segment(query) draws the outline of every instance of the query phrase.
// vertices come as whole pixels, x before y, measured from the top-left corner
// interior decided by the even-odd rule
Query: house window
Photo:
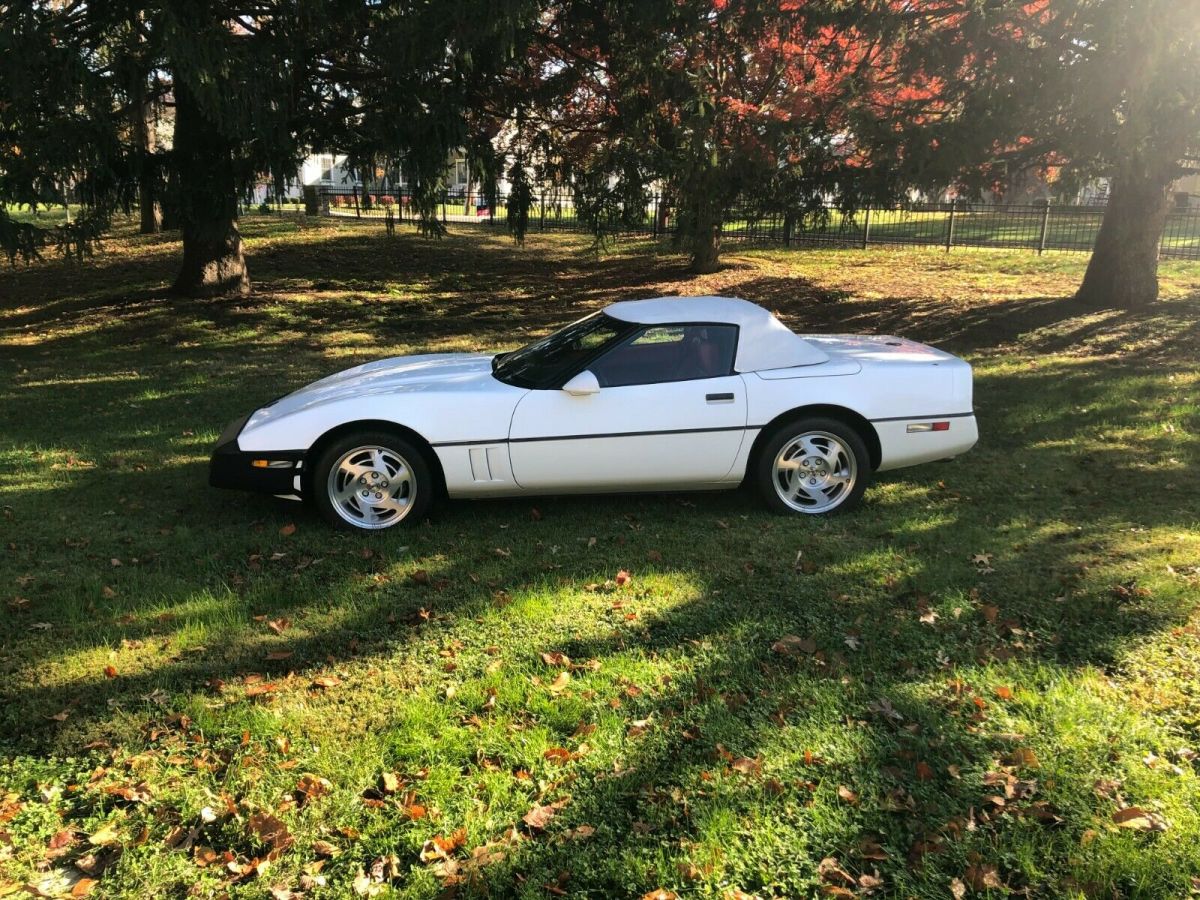
[[[454,165],[454,186],[462,186],[466,184],[468,180],[468,170],[467,161],[462,159],[457,159]]]
[[[318,157],[320,174],[320,181],[324,184],[331,184],[333,180],[333,172],[335,165],[335,158],[331,155],[322,155]]]

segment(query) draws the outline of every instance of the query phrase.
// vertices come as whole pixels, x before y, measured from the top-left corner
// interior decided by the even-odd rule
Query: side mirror
[[[573,396],[586,396],[598,393],[600,389],[599,381],[590,370],[583,370],[563,385],[562,390]]]

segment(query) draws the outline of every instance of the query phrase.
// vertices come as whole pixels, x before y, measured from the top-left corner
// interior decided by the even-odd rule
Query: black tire
[[[364,431],[346,434],[332,442],[319,454],[309,472],[309,494],[316,509],[332,525],[342,531],[375,532],[420,522],[430,509],[436,489],[435,480],[424,454],[411,442],[395,434],[383,431]],[[346,514],[340,511],[330,491],[330,474],[348,453],[361,448],[378,448],[384,452],[379,458],[381,467],[373,482],[362,485],[374,489],[379,483],[388,485],[375,492],[374,496],[386,496],[398,487],[385,479],[405,476],[395,465],[398,460],[410,474],[396,499],[409,501],[402,512],[392,509],[389,516],[383,506],[373,506],[365,513],[356,496],[341,505]],[[355,521],[356,514],[361,523]]]
[[[838,420],[822,417],[802,417],[777,428],[763,446],[754,463],[754,482],[767,506],[774,512],[781,514],[831,515],[847,511],[858,504],[871,479],[872,471],[870,456],[863,438],[854,428]],[[853,480],[849,488],[839,492],[831,488],[833,505],[821,509],[815,500],[811,509],[797,508],[806,501],[801,499],[790,505],[781,495],[782,485],[777,486],[776,458],[790,445],[805,435],[813,435],[821,446],[832,447],[831,443],[820,435],[835,437],[852,458]],[[814,478],[820,477],[820,471],[827,471],[827,466],[814,473]],[[847,459],[846,472],[851,468]]]

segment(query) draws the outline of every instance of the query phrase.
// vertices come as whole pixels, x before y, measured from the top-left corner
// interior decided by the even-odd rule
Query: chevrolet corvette
[[[519,349],[494,355],[458,353],[415,355],[372,361],[313,382],[232,422],[221,435],[210,460],[210,483],[217,487],[255,490],[309,502],[338,528],[373,531],[422,520],[437,497],[467,498],[598,492],[712,490],[750,484],[776,512],[818,515],[844,511],[858,503],[873,474],[957,456],[973,447],[979,435],[972,405],[972,371],[965,361],[930,346],[891,336],[795,334],[763,307],[735,298],[691,297],[616,302]]]

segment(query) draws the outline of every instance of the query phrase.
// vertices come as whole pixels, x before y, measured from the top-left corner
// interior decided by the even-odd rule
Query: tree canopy
[[[77,220],[52,230],[13,220],[0,208],[0,240],[11,259],[56,243],[69,253],[85,253],[116,211],[140,202],[144,229],[156,228],[156,206],[163,198],[183,231],[184,260],[175,288],[182,293],[241,291],[249,284],[237,226],[237,198],[258,180],[293,178],[301,155],[314,150],[342,151],[359,171],[402,167],[420,223],[431,233],[441,230],[435,212],[449,152],[463,147],[491,202],[500,177],[509,180],[508,227],[522,238],[536,183],[561,185],[598,237],[645,217],[649,190],[664,194],[676,234],[701,272],[717,266],[722,225],[729,217],[779,212],[787,222],[869,202],[897,202],[914,190],[1000,193],[1014,173],[1038,166],[1075,180],[1105,175],[1112,181],[1112,198],[1080,296],[1091,303],[1136,306],[1154,299],[1157,244],[1168,209],[1167,187],[1184,171],[1180,162],[1200,145],[1200,7],[1164,0],[734,0],[647,0],[634,4],[571,0],[444,0],[264,0],[249,7],[233,0],[34,0],[0,6],[0,204],[55,202],[68,190],[83,207]],[[155,145],[147,121],[160,107],[173,111],[174,134],[168,150]]]
[[[624,216],[644,210],[643,194],[651,184],[667,195],[679,214],[678,233],[691,251],[694,269],[704,271],[716,266],[721,222],[735,207],[782,208],[801,215],[822,213],[830,197],[850,206],[865,198],[893,197],[900,186],[883,155],[900,149],[897,139],[869,144],[880,125],[937,96],[940,83],[924,72],[928,60],[912,25],[894,3],[869,1],[855,5],[814,0],[651,0],[631,6],[560,0],[549,4],[531,52],[513,85],[529,145],[546,148],[558,174],[571,182],[596,232],[622,224]]]
[[[1002,195],[1013,174],[1032,168],[1054,173],[1068,188],[1102,176],[1110,180],[1110,199],[1079,298],[1091,305],[1133,307],[1147,305],[1157,297],[1157,255],[1170,200],[1169,187],[1189,170],[1185,159],[1200,147],[1200,5],[1166,0],[998,0],[984,4],[946,0],[940,14],[942,89],[937,108],[911,132],[905,178],[920,183],[954,182],[967,194],[990,190]]]
[[[0,99],[0,203],[42,203],[59,199],[70,185],[84,212],[70,227],[51,230],[13,221],[0,209],[0,237],[10,255],[34,255],[49,242],[83,251],[118,208],[130,208],[148,153],[136,127],[144,118],[148,91],[174,111],[174,136],[163,165],[177,180],[177,216],[183,232],[184,258],[174,289],[185,294],[237,292],[249,286],[237,223],[237,198],[264,176],[280,182],[295,176],[299,159],[312,148],[332,147],[348,152],[357,166],[380,160],[401,161],[414,189],[417,210],[434,229],[433,204],[449,152],[464,142],[468,94],[511,57],[522,24],[535,7],[524,0],[489,2],[486,16],[473,0],[420,4],[373,0],[264,0],[249,7],[233,0],[43,1],[0,7]]]

